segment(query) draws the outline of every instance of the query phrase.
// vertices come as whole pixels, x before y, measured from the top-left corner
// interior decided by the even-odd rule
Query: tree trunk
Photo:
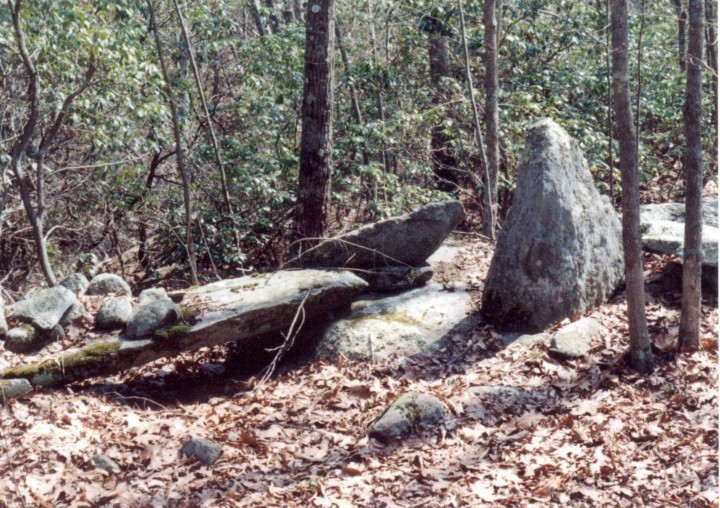
[[[687,55],[687,76],[684,115],[686,146],[684,157],[684,166],[686,189],[685,229],[683,263],[683,291],[679,338],[679,347],[681,351],[692,351],[698,349],[701,312],[701,239],[702,219],[701,215],[702,201],[702,139],[701,135],[702,121],[702,71],[703,63],[704,21],[705,16],[703,0],[689,0],[689,45]]]
[[[477,105],[475,99],[471,73],[470,68],[469,53],[468,49],[462,0],[457,0],[457,5],[460,16],[461,28],[461,40],[463,48],[464,58],[465,76],[473,114],[474,127],[475,135],[480,157],[481,166],[484,176],[484,181],[486,188],[489,181],[488,165]],[[495,233],[493,227],[490,230],[490,239],[494,244],[495,240]],[[476,178],[476,174],[470,173]]]
[[[358,126],[363,126],[363,121],[357,91],[352,74],[352,68],[344,43],[342,28],[340,23],[336,21],[335,26],[335,31],[338,47],[340,51],[350,92],[353,118]],[[369,165],[369,157],[366,149],[364,147],[362,151],[364,165]]]
[[[333,57],[334,35],[334,0],[310,0],[307,7],[306,18],[305,80],[302,110],[302,126],[296,220],[297,238],[311,240],[300,248],[303,250],[314,243],[311,239],[319,239],[325,235],[327,228],[329,201],[329,189],[332,159],[332,121],[334,61]]]
[[[686,36],[687,14],[683,7],[683,0],[672,0],[678,19],[678,49],[679,67],[684,72],[686,68]]]
[[[485,91],[486,95],[485,110],[487,162],[488,166],[487,203],[489,212],[488,220],[483,222],[483,233],[489,237],[493,238],[496,227],[499,163],[498,132],[498,101],[497,78],[497,35],[496,0],[485,0],[484,13],[485,39]]]
[[[618,136],[620,144],[620,158],[622,201],[622,226],[626,287],[626,294],[630,345],[627,355],[630,365],[641,374],[649,374],[654,368],[654,359],[651,350],[645,310],[645,302],[639,214],[639,182],[635,131],[632,117],[628,63],[629,52],[627,0],[612,0],[612,53],[614,100],[615,104]]]
[[[249,8],[257,29],[260,36],[264,36],[268,34],[259,11],[259,5],[258,0],[249,0]]]
[[[715,25],[716,13],[713,0],[705,0],[705,13],[707,57],[709,67],[713,71],[711,76],[713,92],[713,99],[711,113],[711,127],[715,134],[714,140],[717,140],[718,134],[718,101],[720,100],[718,96],[718,61],[717,54]],[[718,170],[718,145],[716,141],[712,147],[712,155],[713,163],[712,174],[717,174]]]
[[[175,153],[178,171],[182,179],[183,195],[185,211],[186,248],[191,275],[192,285],[198,285],[196,258],[192,230],[193,224],[192,213],[191,181],[189,172],[186,167],[182,143],[181,125],[178,116],[176,101],[164,57],[159,28],[156,22],[154,8],[151,0],[147,0],[150,17],[151,28],[154,34],[157,52],[164,81],[168,104],[170,108],[176,149]]]
[[[456,191],[458,182],[456,166],[456,161],[448,145],[450,138],[443,133],[443,126],[436,126],[432,128],[431,143],[433,170],[437,180],[438,189],[447,192]],[[435,108],[440,108],[446,99],[442,89],[442,79],[450,77],[450,41],[447,37],[439,33],[431,33],[429,40],[429,62],[430,80],[434,95],[433,104]]]

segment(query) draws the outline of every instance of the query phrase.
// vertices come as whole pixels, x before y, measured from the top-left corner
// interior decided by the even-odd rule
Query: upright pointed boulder
[[[623,276],[621,225],[608,199],[597,191],[579,145],[556,123],[548,118],[531,125],[517,177],[517,187],[512,207],[499,235],[483,294],[483,312],[488,319],[502,329],[523,332],[538,332],[566,318],[588,310],[604,302],[617,287]]]

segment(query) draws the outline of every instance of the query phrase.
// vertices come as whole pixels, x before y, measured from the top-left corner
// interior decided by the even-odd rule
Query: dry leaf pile
[[[262,386],[230,374],[217,375],[217,369],[200,367],[204,363],[217,367],[224,354],[221,348],[184,356],[176,361],[162,361],[118,377],[31,395],[0,408],[0,506],[213,506],[343,507],[528,506],[718,506],[718,470],[717,309],[703,307],[703,350],[693,355],[675,356],[679,310],[657,299],[648,308],[650,326],[657,348],[658,369],[648,378],[636,377],[620,360],[627,343],[624,301],[619,298],[591,313],[610,331],[585,359],[562,362],[547,355],[547,345],[504,347],[500,333],[483,324],[467,335],[450,336],[437,353],[370,364],[318,362],[288,370]],[[394,398],[407,391],[432,393],[449,407],[444,425],[386,446],[366,438],[368,428]],[[177,457],[181,445],[189,437],[204,437],[224,446],[221,458],[210,468]],[[460,259],[470,283],[480,288],[491,252],[481,243],[472,243]],[[122,473],[111,474],[95,469],[91,457],[104,452],[122,467]],[[477,386],[513,387],[513,394],[478,397]]]

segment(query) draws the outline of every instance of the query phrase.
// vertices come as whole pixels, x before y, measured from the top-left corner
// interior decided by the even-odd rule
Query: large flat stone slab
[[[333,238],[325,240],[290,262],[289,266],[316,267],[338,267],[366,269],[389,265],[399,265],[420,266],[434,253],[465,215],[462,205],[456,201],[445,201],[427,205],[409,214],[388,219],[364,226],[352,232]]]
[[[476,321],[475,317],[469,315],[472,310],[471,298],[466,286],[458,284],[454,291],[447,291],[441,284],[432,284],[395,296],[385,298],[360,300],[354,303],[350,317],[335,322],[326,331],[317,348],[318,357],[330,358],[340,354],[356,360],[369,360],[373,355],[376,359],[385,358],[393,354],[409,355],[432,350],[440,339],[451,331],[468,331]]]
[[[354,298],[367,288],[367,283],[352,273],[344,271],[301,270],[280,272],[221,281],[186,292],[180,304],[183,318],[193,324],[186,326],[175,326],[156,331],[153,338],[141,340],[112,340],[91,344],[77,351],[65,351],[61,360],[55,358],[38,363],[9,368],[0,372],[0,378],[26,378],[34,385],[56,385],[90,377],[109,374],[144,364],[162,357],[173,356],[181,352],[237,341],[250,345],[254,341],[263,341],[263,334],[280,330],[287,331],[300,308],[304,309],[305,323],[312,323],[318,316],[349,307]]]

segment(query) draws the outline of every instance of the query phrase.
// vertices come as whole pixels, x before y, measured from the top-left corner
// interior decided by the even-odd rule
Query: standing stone
[[[130,287],[122,278],[116,275],[107,273],[96,275],[90,282],[90,284],[86,292],[87,295],[96,296],[106,295],[122,291],[128,296],[132,295]]]
[[[623,278],[621,225],[608,199],[597,192],[579,145],[553,120],[545,119],[531,126],[517,178],[517,188],[512,207],[500,233],[483,293],[483,311],[488,319],[502,329],[526,332],[539,332],[562,320],[600,305],[608,298]]]

